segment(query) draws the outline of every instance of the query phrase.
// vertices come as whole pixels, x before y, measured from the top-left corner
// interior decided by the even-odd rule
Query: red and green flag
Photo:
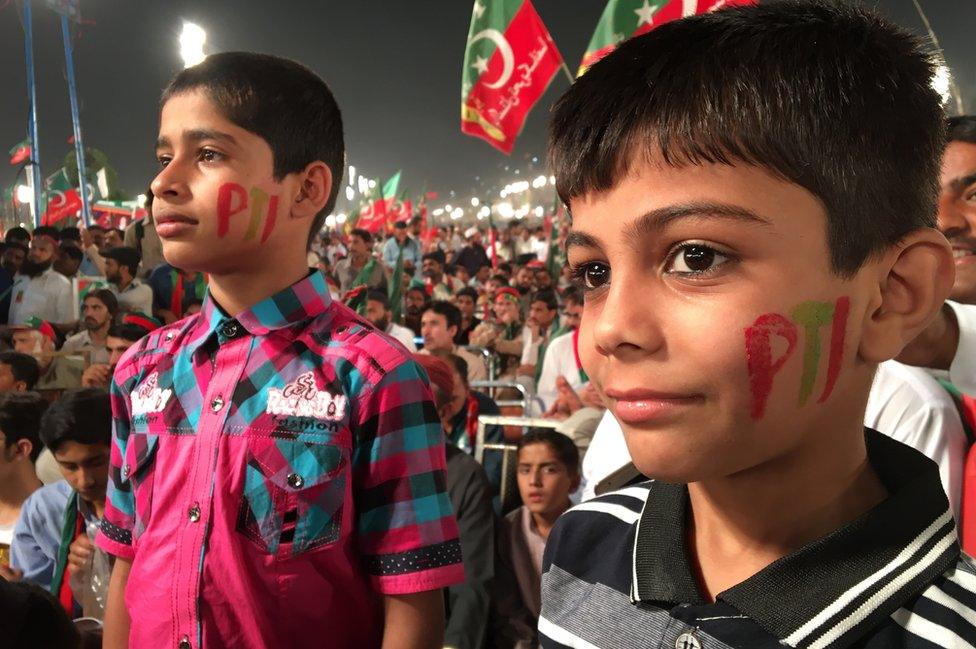
[[[356,226],[372,233],[380,231],[386,224],[387,216],[390,212],[398,193],[399,183],[402,171],[399,171],[384,184],[377,195],[369,200],[361,209]]]
[[[615,49],[618,45],[629,38],[643,34],[664,23],[681,18],[704,13],[726,7],[750,4],[755,4],[755,0],[609,0],[583,57],[577,75],[582,75],[588,68]]]
[[[9,161],[11,165],[16,165],[21,164],[29,160],[32,154],[31,144],[29,139],[25,139],[25,140],[16,145],[9,150],[10,157]]]
[[[47,200],[47,207],[42,217],[42,225],[52,225],[66,218],[77,215],[82,210],[82,203],[81,196],[77,188],[73,187],[68,179],[65,169],[61,168],[45,180]]]
[[[529,0],[475,0],[463,63],[462,82],[461,129],[463,133],[482,138],[495,148],[507,154],[511,152],[528,114],[547,88],[563,61],[548,31]]]

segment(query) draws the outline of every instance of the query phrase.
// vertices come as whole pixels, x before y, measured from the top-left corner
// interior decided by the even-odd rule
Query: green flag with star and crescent
[[[462,82],[461,131],[479,137],[506,154],[510,153],[530,111],[547,88],[563,61],[548,31],[529,0],[475,0],[463,63]]]
[[[592,65],[611,52],[621,43],[629,38],[643,34],[664,23],[677,19],[736,5],[755,4],[755,0],[609,0],[606,6],[581,62],[577,74],[581,75]]]

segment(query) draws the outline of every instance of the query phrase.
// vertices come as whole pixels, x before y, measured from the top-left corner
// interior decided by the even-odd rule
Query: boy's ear
[[[955,270],[950,244],[941,233],[931,228],[922,228],[911,233],[884,255],[877,267],[878,273],[872,281],[876,281],[872,297],[864,316],[865,320],[858,355],[869,363],[879,363],[893,358],[926,327],[942,306],[953,286]]]
[[[290,207],[290,213],[293,218],[313,218],[326,206],[333,184],[333,178],[330,167],[321,161],[316,161],[309,164],[301,173],[301,185],[297,194],[294,198]]]

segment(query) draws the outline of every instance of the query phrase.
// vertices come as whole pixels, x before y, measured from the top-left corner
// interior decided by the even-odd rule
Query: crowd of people
[[[976,271],[976,116],[946,118],[927,82],[931,67],[908,34],[861,10],[818,1],[733,9],[673,24],[627,42],[581,77],[552,112],[550,154],[560,196],[572,211],[572,222],[434,227],[419,215],[375,232],[355,227],[321,229],[335,202],[344,153],[339,109],[324,81],[295,62],[251,53],[219,53],[177,75],[164,93],[149,217],[125,227],[9,227],[0,252],[0,595],[15,647],[118,647],[552,647],[969,646],[975,643],[976,568],[960,550],[976,551]],[[273,201],[259,241],[260,205],[238,220],[228,199],[255,177]],[[758,38],[768,40],[759,77],[736,66],[734,55]],[[660,61],[674,54],[686,75],[670,78]],[[850,65],[844,67],[812,45],[830,42]],[[799,39],[817,56],[792,56]],[[724,55],[701,54],[704,39]]]

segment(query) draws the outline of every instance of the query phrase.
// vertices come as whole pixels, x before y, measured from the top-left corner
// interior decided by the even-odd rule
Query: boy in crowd
[[[92,549],[87,530],[88,526],[97,526],[104,515],[111,439],[111,419],[109,397],[105,391],[96,389],[80,389],[66,393],[49,407],[41,420],[39,435],[41,440],[53,454],[65,479],[38,489],[24,502],[21,515],[16,525],[11,550],[11,565],[22,578],[42,585],[58,597],[69,613],[77,612],[68,582],[67,570],[69,562],[79,565],[90,556]]]
[[[161,169],[152,183],[154,221],[169,265],[210,275],[202,312],[153,332],[127,351],[115,369],[112,393],[114,436],[109,503],[97,544],[116,557],[106,612],[105,647],[359,647],[442,647],[443,588],[464,579],[457,530],[445,489],[443,436],[422,370],[395,344],[330,296],[323,274],[306,267],[307,247],[335,203],[343,171],[344,147],[340,112],[327,85],[307,68],[286,59],[250,53],[224,52],[180,72],[163,93],[157,151]]]
[[[0,352],[0,394],[10,392],[25,392],[33,389],[39,378],[40,370],[36,359],[31,355],[16,351]]]
[[[464,359],[468,367],[468,383],[487,379],[487,369],[484,362],[477,356],[457,345],[454,341],[461,324],[461,313],[456,306],[446,301],[434,301],[423,313],[421,321],[421,330],[424,340],[424,347],[420,354],[431,354],[445,359],[452,354]]]
[[[543,646],[839,647],[945,646],[976,635],[967,604],[976,594],[976,571],[960,553],[952,516],[936,466],[920,453],[862,426],[874,370],[922,331],[941,307],[953,283],[952,251],[935,226],[936,181],[945,132],[940,101],[931,88],[932,59],[916,39],[863,9],[832,2],[780,2],[717,12],[670,23],[621,45],[579,79],[553,110],[550,149],[559,193],[574,214],[567,250],[575,276],[587,291],[580,337],[581,363],[623,431],[634,465],[654,481],[614,492],[568,511],[554,526],[545,553],[540,634]]]
[[[42,486],[35,472],[34,465],[42,448],[38,433],[41,417],[48,403],[35,392],[9,392],[0,396],[0,468],[0,576],[7,579],[16,577],[9,568],[9,552],[15,524],[19,517],[23,503],[35,491]]]
[[[499,524],[497,551],[497,583],[494,589],[497,646],[529,649],[539,644],[536,628],[541,606],[540,598],[543,552],[554,523],[571,506],[570,495],[578,488],[580,480],[579,451],[570,438],[556,431],[542,429],[529,432],[519,439],[516,477],[523,505],[506,515]]]

